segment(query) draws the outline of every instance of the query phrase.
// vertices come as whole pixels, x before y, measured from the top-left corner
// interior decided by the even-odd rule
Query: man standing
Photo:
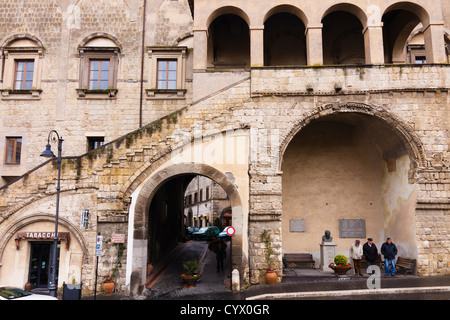
[[[385,261],[385,269],[386,275],[387,275],[391,274],[391,276],[395,276],[395,257],[397,254],[397,249],[396,245],[392,242],[391,238],[387,238],[387,241],[382,245],[381,249],[381,253],[383,254]],[[390,265],[392,266],[391,271],[390,273]]]
[[[355,240],[355,243],[351,245],[349,254],[353,261],[355,276],[359,274],[361,276],[362,276],[361,259],[362,259],[363,251],[362,247],[360,244],[360,240]]]
[[[376,246],[373,242],[373,239],[371,238],[367,238],[368,242],[366,242],[363,246],[363,255],[364,255],[367,262],[367,267],[368,267],[375,264],[375,262],[378,256],[378,250]]]

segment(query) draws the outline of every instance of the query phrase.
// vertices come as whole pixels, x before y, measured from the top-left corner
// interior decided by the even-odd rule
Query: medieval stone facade
[[[446,1],[335,1],[291,0],[281,5],[275,0],[248,1],[166,0],[22,0],[0,2],[1,95],[0,158],[0,282],[22,287],[32,275],[34,245],[50,241],[45,235],[55,227],[57,160],[40,158],[52,129],[63,138],[59,230],[71,236],[61,239],[58,282],[82,281],[88,291],[94,288],[96,235],[104,235],[104,246],[98,271],[101,278],[111,274],[119,245],[110,242],[113,234],[125,234],[126,240],[121,247],[118,289],[137,295],[145,289],[148,268],[182,239],[184,190],[194,176],[201,175],[216,181],[229,196],[234,229],[232,262],[244,285],[259,283],[265,274],[264,247],[260,234],[269,229],[274,249],[273,261],[281,279],[283,252],[309,252],[319,260],[319,243],[324,230],[330,230],[340,253],[347,254],[354,237],[344,235],[339,220],[363,220],[365,235],[380,245],[389,235],[399,247],[399,255],[417,259],[417,274],[424,276],[449,274],[450,221],[449,86],[450,4]],[[160,240],[154,231],[155,221],[175,234]],[[89,212],[87,224],[81,224],[82,212]],[[304,228],[291,228],[298,221]]]

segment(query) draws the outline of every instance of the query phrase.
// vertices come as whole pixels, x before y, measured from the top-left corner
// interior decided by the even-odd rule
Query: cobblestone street
[[[216,264],[215,255],[212,251],[208,250],[208,243],[205,241],[190,241],[179,246],[182,248],[178,248],[171,253],[173,256],[170,263],[161,275],[156,279],[151,287],[144,291],[144,296],[149,299],[177,299],[189,297],[195,295],[201,295],[206,294],[212,299],[217,299],[216,294],[227,293],[230,287],[228,275],[229,275],[229,244],[227,248],[227,258],[224,263],[224,271],[216,272]],[[198,259],[200,266],[200,271],[201,277],[195,287],[191,288],[183,288],[183,284],[180,276],[185,272],[182,263],[193,259]]]

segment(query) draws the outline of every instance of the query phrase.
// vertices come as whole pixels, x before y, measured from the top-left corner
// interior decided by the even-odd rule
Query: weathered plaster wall
[[[282,168],[283,174],[283,180],[282,247],[284,252],[306,252],[313,253],[315,259],[320,260],[320,242],[325,230],[330,230],[338,251],[348,255],[348,249],[355,239],[349,238],[339,238],[339,219],[365,219],[367,237],[373,237],[376,243],[380,242],[383,229],[382,202],[382,172],[380,155],[378,151],[370,141],[365,131],[344,123],[334,122],[321,122],[312,124],[301,131],[291,142],[286,151]],[[304,219],[306,224],[306,232],[290,232],[289,219],[299,220]]]

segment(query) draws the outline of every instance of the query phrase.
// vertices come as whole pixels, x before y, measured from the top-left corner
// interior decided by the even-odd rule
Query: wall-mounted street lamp
[[[44,157],[53,158],[55,157],[54,153],[51,150],[50,140],[58,142],[58,151],[57,162],[58,174],[56,200],[56,209],[55,226],[55,230],[53,242],[53,249],[51,267],[51,272],[49,284],[49,292],[51,296],[56,297],[57,293],[56,274],[57,251],[58,231],[59,204],[60,188],[61,161],[62,145],[63,140],[55,130],[50,130],[48,137],[48,142],[45,150],[40,156]]]

